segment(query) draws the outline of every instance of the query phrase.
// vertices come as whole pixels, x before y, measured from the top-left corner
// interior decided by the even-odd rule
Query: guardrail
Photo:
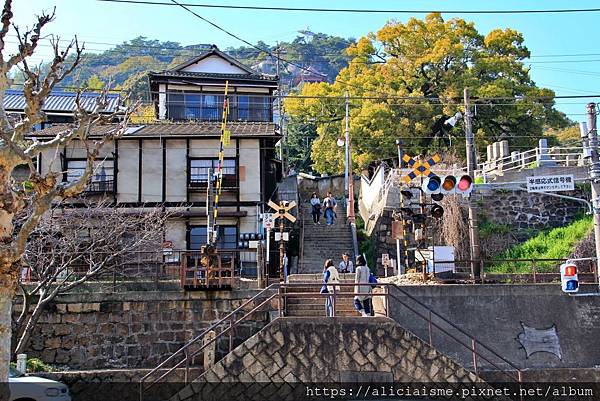
[[[498,353],[429,307],[395,284],[379,283],[375,285],[381,292],[366,293],[337,291],[336,287],[355,287],[354,283],[344,283],[334,284],[334,292],[322,294],[318,291],[323,284],[318,282],[296,282],[271,285],[247,301],[235,310],[209,327],[140,379],[139,386],[139,400],[143,401],[145,393],[156,384],[165,379],[181,368],[185,368],[184,385],[194,380],[189,378],[190,364],[206,347],[229,334],[229,352],[233,351],[231,333],[242,322],[266,306],[269,311],[274,309],[272,302],[276,300],[278,318],[284,317],[286,300],[291,298],[316,299],[332,298],[332,317],[336,317],[336,304],[340,303],[340,298],[353,298],[358,295],[370,295],[374,297],[383,297],[383,315],[390,317],[390,299],[427,324],[427,339],[414,334],[432,347],[436,347],[434,340],[436,334],[442,334],[470,352],[472,356],[474,374],[479,375],[479,361],[485,361],[512,382],[519,384],[522,382],[522,373],[520,369]],[[315,292],[294,292],[289,290],[314,286]],[[219,333],[208,334],[219,329]],[[414,305],[410,305],[407,300],[413,301]],[[237,315],[243,313],[240,318],[236,319]],[[423,308],[424,313],[416,309]],[[392,293],[397,291],[401,296]]]
[[[444,270],[451,269],[458,273],[470,274],[471,268],[471,264],[474,262],[480,266],[481,277],[483,281],[500,281],[504,280],[514,282],[545,283],[555,281],[560,279],[560,265],[568,261],[574,261],[578,267],[579,282],[584,283],[598,283],[598,273],[596,260],[595,256],[587,258],[540,258],[518,259],[484,259],[475,261],[471,260],[462,260],[458,261],[442,260],[433,262],[433,272],[438,273]]]
[[[491,160],[478,164],[478,172],[485,175],[497,172],[504,172],[538,167],[542,166],[555,167],[573,167],[581,165],[582,161],[582,147],[553,147],[541,149],[537,147],[526,151]]]
[[[179,283],[183,286],[189,281],[193,284],[199,285],[209,283],[214,284],[229,285],[233,286],[234,278],[244,275],[247,266],[258,267],[258,257],[256,249],[221,249],[217,251],[222,264],[215,269],[209,269],[202,267],[200,262],[201,258],[200,252],[195,250],[143,251],[128,252],[117,257],[99,252],[84,252],[71,255],[68,262],[57,263],[62,271],[55,279],[59,280],[74,281],[96,269],[98,270],[85,281],[92,282],[103,282],[110,286],[115,287],[124,282],[139,282],[152,283],[157,289],[160,282],[170,282]],[[21,281],[25,283],[40,281],[41,277],[36,275],[36,269],[24,265],[21,274]],[[101,268],[97,267],[101,262],[106,265]]]

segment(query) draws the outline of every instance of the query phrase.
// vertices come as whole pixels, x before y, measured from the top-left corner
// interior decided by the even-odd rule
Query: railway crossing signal
[[[273,219],[279,219],[279,229],[280,239],[284,239],[284,235],[285,219],[293,223],[298,219],[289,212],[297,205],[295,201],[288,202],[286,201],[281,201],[279,205],[269,199],[268,206],[275,210],[275,213],[273,213]],[[284,282],[284,276],[283,269],[284,265],[285,249],[285,245],[283,240],[280,240],[279,251],[280,249],[280,265],[279,269],[280,275],[280,282]],[[270,238],[267,240],[270,241]]]
[[[422,176],[431,177],[436,175],[431,172],[430,168],[441,161],[441,157],[437,154],[431,157],[424,161],[418,160],[414,160],[410,155],[406,154],[403,157],[403,161],[407,163],[409,167],[414,169],[408,174],[404,176],[404,181],[407,183],[418,176]]]

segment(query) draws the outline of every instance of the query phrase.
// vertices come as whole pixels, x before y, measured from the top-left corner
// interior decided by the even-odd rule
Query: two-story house
[[[260,230],[258,215],[274,192],[281,177],[281,164],[276,158],[275,145],[281,137],[273,120],[273,94],[277,87],[277,77],[259,74],[223,53],[213,46],[209,51],[170,70],[149,73],[149,81],[156,117],[154,122],[142,125],[130,124],[126,134],[112,143],[107,143],[97,161],[97,167],[86,191],[87,196],[109,196],[116,205],[134,208],[161,206],[181,210],[166,227],[165,239],[172,242],[174,248],[198,250],[206,241],[207,229],[207,215],[206,188],[218,162],[225,86],[228,82],[229,115],[227,128],[231,133],[230,145],[224,148],[223,189],[219,204],[218,243],[221,248],[237,248],[240,233],[253,233]],[[63,172],[64,181],[74,180],[85,168],[85,151],[82,143],[73,142],[68,146],[46,152],[38,157],[40,172],[51,170]],[[64,128],[63,124],[56,124],[34,134],[40,140],[52,136]],[[95,127],[91,134],[99,134],[112,126]]]

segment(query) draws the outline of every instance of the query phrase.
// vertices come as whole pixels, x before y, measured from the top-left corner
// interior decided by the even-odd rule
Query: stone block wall
[[[562,226],[570,223],[579,214],[586,213],[586,208],[583,203],[575,201],[538,193],[529,193],[525,191],[503,190],[495,190],[476,194],[472,196],[479,207],[479,214],[498,224],[502,224],[521,229],[533,229],[537,230]],[[563,194],[573,197],[589,199],[589,195],[585,191],[577,190]]]
[[[221,399],[235,399],[239,396],[247,400],[309,399],[306,393],[306,383],[334,384],[339,383],[396,383],[400,382],[421,383],[457,383],[483,385],[482,381],[474,374],[464,369],[450,359],[429,346],[388,318],[322,318],[309,321],[301,318],[280,318],[237,348],[190,385],[173,397],[172,401],[217,399],[212,389],[218,388]]]
[[[472,198],[480,218],[497,224],[506,225],[512,228],[522,230],[526,229],[539,230],[567,225],[574,220],[576,216],[586,212],[587,208],[584,203],[537,193],[529,193],[525,191],[503,190],[487,190],[473,194]],[[392,259],[396,259],[396,242],[391,235],[393,208],[386,208],[379,216],[371,233],[371,237],[375,245],[375,252],[380,275],[382,274],[381,263],[381,255],[388,253]],[[581,189],[564,194],[573,197],[589,199],[589,194]],[[435,245],[444,245],[438,238]]]
[[[73,294],[59,296],[43,315],[35,328],[29,348],[26,352],[29,357],[37,357],[50,364],[76,369],[153,368],[214,322],[224,317],[248,299],[256,294],[256,290],[222,291],[188,293],[180,292],[137,292],[102,294]],[[269,320],[268,312],[259,312],[243,323],[234,333],[234,345],[239,344],[266,325]],[[228,352],[229,338],[218,343],[217,356]],[[14,313],[20,312],[20,305],[16,304]]]

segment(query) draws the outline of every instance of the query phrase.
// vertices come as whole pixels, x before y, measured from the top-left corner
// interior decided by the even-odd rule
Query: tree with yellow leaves
[[[342,70],[333,84],[321,83],[304,85],[298,97],[288,98],[285,105],[287,113],[296,121],[315,121],[317,137],[312,144],[312,158],[314,170],[332,173],[344,171],[343,149],[336,146],[336,139],[342,135],[344,124],[344,95],[348,92],[350,99],[350,123],[355,167],[362,168],[377,160],[394,157],[396,150],[395,140],[402,137],[410,153],[432,153],[439,150],[440,143],[432,141],[432,137],[444,137],[451,133],[459,138],[464,135],[459,123],[454,129],[443,123],[458,111],[464,112],[462,97],[464,87],[470,88],[477,111],[473,121],[477,144],[481,149],[487,144],[500,139],[509,139],[512,146],[531,146],[542,134],[545,126],[562,126],[566,124],[566,117],[554,109],[554,91],[537,87],[523,61],[531,55],[524,44],[523,34],[511,29],[496,29],[483,36],[478,32],[473,23],[457,18],[445,21],[439,13],[432,13],[421,19],[412,18],[406,23],[391,21],[379,30],[360,39],[345,51],[352,57],[348,67]],[[463,146],[461,141],[454,141],[456,145]]]

